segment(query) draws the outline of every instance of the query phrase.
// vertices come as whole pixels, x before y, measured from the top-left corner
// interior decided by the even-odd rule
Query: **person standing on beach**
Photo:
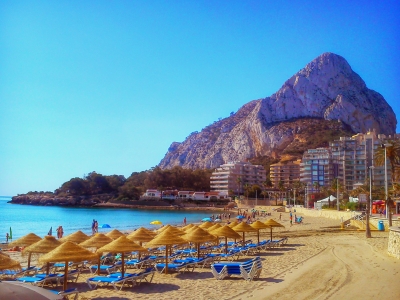
[[[92,225],[92,235],[96,234],[95,233],[95,221],[93,218]]]
[[[282,214],[280,212],[279,219],[280,221],[282,217]]]
[[[183,224],[184,222],[184,226],[186,226],[186,217],[184,217]]]
[[[7,232],[6,234],[6,243],[8,243],[9,238],[9,234]]]

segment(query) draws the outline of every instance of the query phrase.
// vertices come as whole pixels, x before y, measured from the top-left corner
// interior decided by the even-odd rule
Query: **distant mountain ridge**
[[[301,70],[284,83],[282,87],[272,96],[257,100],[250,101],[241,107],[238,112],[205,128],[200,132],[193,133],[182,143],[175,142],[171,144],[166,155],[160,162],[159,167],[165,169],[180,166],[193,169],[200,168],[213,168],[229,161],[244,160],[259,156],[268,156],[277,157],[296,141],[297,132],[305,130],[308,125],[315,126],[316,119],[323,123],[314,128],[317,134],[319,129],[326,128],[344,133],[366,132],[370,129],[374,129],[379,133],[394,134],[397,123],[396,117],[391,107],[379,93],[369,89],[359,75],[354,72],[344,58],[332,53],[324,53],[309,63]],[[296,123],[295,120],[303,120],[303,123]],[[307,138],[303,137],[303,143],[307,143]]]

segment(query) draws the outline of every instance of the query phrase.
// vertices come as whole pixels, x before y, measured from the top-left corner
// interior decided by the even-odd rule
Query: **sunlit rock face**
[[[200,132],[193,133],[182,143],[173,142],[159,165],[163,170],[177,166],[194,169],[199,168],[213,168],[230,161],[244,160],[257,156],[276,156],[295,140],[299,125],[294,120],[305,118],[327,120],[335,120],[346,126],[350,127],[352,131],[364,133],[371,129],[375,129],[379,133],[390,135],[395,133],[397,122],[396,117],[391,107],[379,93],[369,89],[359,75],[354,72],[346,60],[341,56],[331,53],[324,53],[309,63],[304,68],[287,80],[277,92],[269,97],[252,101],[246,104],[235,114],[206,127]]]

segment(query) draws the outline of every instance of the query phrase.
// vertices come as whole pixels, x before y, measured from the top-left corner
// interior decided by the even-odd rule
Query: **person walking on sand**
[[[6,243],[8,243],[9,237],[9,233],[6,233]]]
[[[282,214],[280,212],[279,219],[280,221],[282,218]]]

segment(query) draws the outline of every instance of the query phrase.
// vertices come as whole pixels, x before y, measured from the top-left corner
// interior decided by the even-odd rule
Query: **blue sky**
[[[399,117],[398,80],[400,76],[399,59],[400,5],[398,1],[128,1],[10,1],[3,0],[0,6],[0,195],[14,195],[31,191],[53,191],[66,181],[94,171],[107,175],[115,174],[129,176],[132,172],[147,170],[158,164],[173,141],[182,142],[191,132],[198,131],[217,120],[237,111],[242,105],[252,100],[269,96],[278,90],[286,80],[323,52],[332,52],[345,57],[354,70],[364,79],[368,87],[381,93]]]

